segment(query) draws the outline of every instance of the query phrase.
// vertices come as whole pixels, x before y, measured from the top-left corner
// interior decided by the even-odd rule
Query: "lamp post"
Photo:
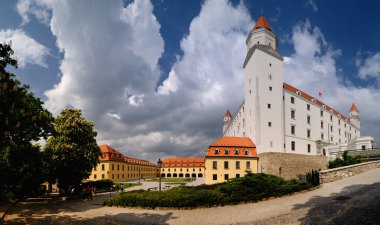
[[[111,172],[107,171],[107,175],[109,180],[110,180],[110,173]],[[110,185],[109,189],[110,195],[110,199],[111,197],[111,189],[112,187]]]
[[[159,159],[157,163],[157,165],[159,169],[159,191],[161,191],[161,172],[162,162],[160,158]]]

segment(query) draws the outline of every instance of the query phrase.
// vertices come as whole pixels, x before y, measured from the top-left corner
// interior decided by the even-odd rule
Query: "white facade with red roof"
[[[341,151],[353,148],[373,148],[373,137],[360,137],[360,123],[359,112],[354,103],[351,107],[348,118],[321,101],[283,81],[283,58],[277,51],[278,43],[276,35],[262,15],[247,37],[247,55],[243,65],[244,73],[244,94],[245,98],[234,116],[228,110],[224,118],[223,131],[223,136],[248,137],[255,143],[257,153],[268,152],[280,152],[313,155],[327,155],[331,152]]]

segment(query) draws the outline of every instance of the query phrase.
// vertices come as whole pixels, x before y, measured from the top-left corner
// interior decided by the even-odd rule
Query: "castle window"
[[[94,179],[97,179],[97,175],[95,173],[94,175]]]
[[[346,127],[346,122],[344,125],[345,129]]]
[[[295,151],[295,141],[291,141],[291,150],[294,151]]]
[[[307,124],[310,124],[311,122],[311,117],[309,116],[307,116]]]
[[[333,126],[331,124],[330,129],[330,131],[333,132]]]
[[[219,150],[217,149],[215,149],[214,152],[214,154],[219,154]]]
[[[298,95],[301,95],[301,92],[300,91],[296,91],[297,96]]]
[[[268,127],[271,127],[271,122],[268,122]]]
[[[229,150],[227,149],[225,149],[225,155],[229,155]]]
[[[320,114],[322,118],[323,116],[323,111],[321,109]]]
[[[105,174],[102,174],[102,179],[106,178],[105,177]]]
[[[249,90],[249,94],[251,94],[251,90]]]
[[[322,132],[321,134],[321,140],[325,139],[324,138],[324,134]]]
[[[229,174],[224,174],[224,180],[228,180],[229,178]]]
[[[112,170],[114,170],[114,164],[112,164],[111,168],[112,166]]]
[[[236,169],[240,169],[240,161],[236,161]]]
[[[235,149],[235,155],[239,155],[239,150],[237,149]]]
[[[325,122],[321,121],[321,129],[325,128],[324,127],[324,123]]]
[[[314,103],[316,103],[316,99],[314,99],[310,100]]]
[[[295,101],[294,97],[291,97],[291,103],[294,104],[295,102]]]
[[[267,108],[270,109],[271,109],[271,104],[267,104]]]
[[[250,161],[247,161],[246,164],[246,169],[250,169],[251,168],[250,165]]]
[[[310,106],[311,105],[307,104],[307,110],[311,111],[310,110]]]
[[[307,131],[307,138],[310,138],[311,136],[311,130],[309,128]]]
[[[322,108],[326,109],[326,105],[322,105]]]
[[[248,150],[244,150],[244,155],[248,155]]]
[[[224,169],[228,169],[229,168],[229,164],[228,161],[224,161]]]
[[[312,152],[311,151],[311,145],[309,144],[307,145],[308,153]]]
[[[217,174],[213,174],[213,180],[217,180]]]
[[[272,86],[269,86],[269,91],[272,91]]]
[[[339,127],[338,132],[340,136],[341,133],[341,129]]]
[[[330,116],[330,120],[332,123],[333,119],[333,116],[331,114]]]
[[[291,125],[291,134],[294,135],[295,135],[295,125]]]
[[[272,75],[270,73],[268,76],[269,81],[270,80],[272,80]]]
[[[331,141],[333,141],[333,136],[331,136]]]
[[[291,110],[291,119],[295,119],[295,110]]]
[[[269,64],[270,68],[272,65],[270,62]]]
[[[105,169],[105,165],[103,163],[102,165],[102,171],[106,170]]]

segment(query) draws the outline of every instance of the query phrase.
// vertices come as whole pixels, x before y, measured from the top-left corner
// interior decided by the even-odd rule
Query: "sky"
[[[16,69],[9,68],[21,82],[30,86],[31,91],[45,102],[44,106],[56,116],[65,108],[80,108],[86,119],[94,121],[98,144],[107,144],[128,156],[155,161],[159,158],[172,157],[203,157],[208,146],[222,136],[223,116],[228,108],[233,114],[243,99],[243,63],[247,50],[245,41],[259,16],[263,14],[279,39],[279,53],[284,56],[284,81],[316,97],[322,92],[321,100],[346,116],[353,101],[359,109],[362,136],[372,136],[380,142],[380,118],[376,112],[380,105],[380,22],[377,13],[380,8],[379,1],[339,1],[295,0],[288,1],[264,0],[241,1],[213,0],[198,1],[166,0],[112,0],[108,1],[94,0],[69,1],[49,0],[3,0],[0,9],[0,42],[11,42],[20,66]]]

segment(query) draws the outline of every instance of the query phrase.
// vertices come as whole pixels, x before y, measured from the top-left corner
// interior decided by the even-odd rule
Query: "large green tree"
[[[88,178],[92,170],[99,162],[99,157],[101,153],[95,138],[97,134],[93,129],[94,125],[93,122],[90,122],[83,118],[80,110],[72,109],[64,109],[55,121],[55,134],[49,138],[45,147],[45,154],[50,160],[49,164],[50,178],[56,178],[58,182],[58,186],[65,191],[71,186],[78,187],[83,179]]]
[[[17,68],[17,60],[13,58],[13,51],[9,44],[0,44],[0,197],[5,191],[15,193],[16,189],[22,192],[30,192],[38,187],[43,178],[40,171],[41,157],[41,153],[38,146],[33,145],[32,141],[38,141],[41,137],[46,138],[50,135],[53,128],[53,118],[50,112],[43,108],[43,102],[32,93],[27,85],[22,85],[15,75],[7,70],[11,66]]]

